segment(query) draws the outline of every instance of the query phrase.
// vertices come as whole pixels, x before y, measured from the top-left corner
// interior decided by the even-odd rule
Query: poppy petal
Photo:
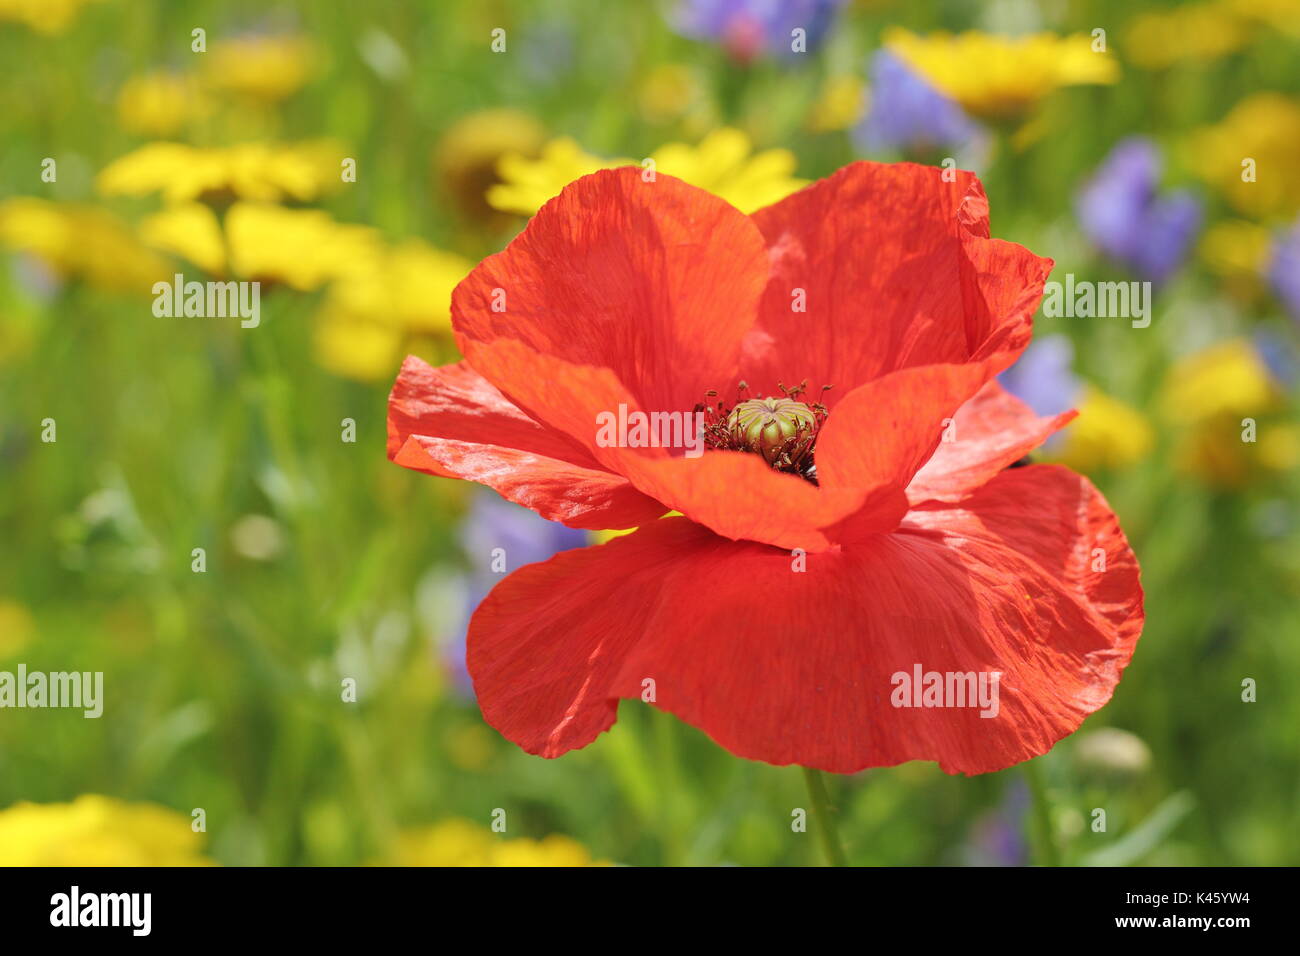
[[[554,757],[589,743],[615,721],[618,699],[651,696],[655,705],[702,729],[728,750],[747,758],[845,772],[917,759],[938,761],[947,772],[979,773],[997,770],[1045,752],[1109,699],[1142,629],[1142,598],[1136,562],[1105,500],[1084,478],[1056,466],[1032,466],[1003,473],[960,505],[913,511],[898,533],[879,536],[872,545],[806,556],[806,571],[790,555],[762,545],[728,541],[683,518],[663,519],[599,547],[570,551],[513,573],[493,590],[470,622],[468,665],[485,719],[528,752]],[[996,716],[980,717],[981,707],[897,707],[898,674],[912,675],[918,665],[925,673],[999,674]]]
[[[757,303],[768,277],[768,258],[761,235],[749,218],[718,197],[664,174],[647,181],[641,169],[625,166],[580,177],[545,205],[503,252],[485,259],[452,293],[452,316],[458,345],[477,370],[509,394],[518,370],[502,367],[495,346],[504,340],[518,340],[534,354],[552,356],[574,367],[607,367],[645,409],[688,412],[711,389],[729,389],[736,380],[740,342],[756,319]],[[530,413],[544,421],[551,420],[550,404],[530,407]]]
[[[955,502],[1037,447],[1076,416],[1077,412],[1070,410],[1054,416],[1039,416],[994,380],[987,383],[980,392],[961,407],[951,421],[950,439],[941,441],[928,461],[915,475],[907,489],[909,503],[916,504],[929,500]]]
[[[945,181],[946,170],[918,165],[858,162],[752,215],[769,246],[773,274],[761,302],[759,323],[746,340],[744,368],[749,383],[764,394],[775,394],[778,382],[835,386],[823,400],[831,408],[858,386],[902,367],[965,362],[1001,351],[1019,351],[1028,342],[1031,318],[1051,263],[1014,244],[989,239],[987,199],[975,175],[957,170],[952,182]]]
[[[637,491],[627,480],[606,470],[578,442],[531,419],[464,362],[436,369],[413,355],[406,359],[390,396],[388,416],[388,456],[398,465],[445,477],[472,479],[493,488],[510,500],[533,509],[542,516],[580,528],[602,529],[634,527],[662,515],[666,508]]]

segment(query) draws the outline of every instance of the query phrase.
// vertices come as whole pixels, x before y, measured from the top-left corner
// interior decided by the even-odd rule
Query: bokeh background
[[[478,259],[502,248],[564,183],[605,164],[646,159],[751,211],[857,158],[954,163],[979,172],[990,196],[994,233],[1056,260],[1055,279],[1153,282],[1153,319],[1038,317],[1035,344],[1005,382],[1043,414],[1076,405],[1082,416],[1040,455],[1085,471],[1110,498],[1143,565],[1147,629],[1112,702],[1032,767],[965,779],[920,762],[831,780],[851,861],[864,864],[1294,864],[1300,861],[1300,535],[1297,492],[1296,346],[1300,304],[1300,7],[1296,0],[1145,2],[643,2],[474,0],[406,3],[0,0],[0,669],[104,671],[105,713],[95,721],[74,710],[0,710],[0,863],[445,864],[449,863],[814,864],[815,836],[791,831],[791,809],[808,805],[799,771],[737,760],[673,718],[631,701],[596,744],[553,762],[524,755],[481,722],[463,671],[464,621],[495,580],[491,549],[505,548],[509,569],[590,541],[468,485],[402,471],[384,459],[385,396],[404,354],[454,360],[447,315],[449,291]],[[261,280],[261,322],[154,316],[151,284],[173,276]],[[791,51],[791,27],[806,30],[806,52]],[[356,680],[357,701],[341,700],[343,679]],[[507,811],[506,833],[490,829],[495,809]]]

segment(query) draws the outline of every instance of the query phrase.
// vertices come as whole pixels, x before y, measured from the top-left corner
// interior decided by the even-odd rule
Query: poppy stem
[[[1032,759],[1024,763],[1024,773],[1031,792],[1038,849],[1039,864],[1043,866],[1056,867],[1060,866],[1060,855],[1054,837],[1054,830],[1051,817],[1051,804],[1048,798],[1042,772],[1037,759]]]
[[[802,767],[812,806],[812,814],[815,820],[818,834],[828,865],[838,867],[847,866],[847,861],[832,814],[829,797],[821,771],[813,768]]]

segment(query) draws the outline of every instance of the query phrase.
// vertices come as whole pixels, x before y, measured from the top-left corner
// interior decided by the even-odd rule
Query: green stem
[[[1054,830],[1051,818],[1051,804],[1047,796],[1046,787],[1037,758],[1024,763],[1024,773],[1032,795],[1034,819],[1037,838],[1039,862],[1041,866],[1060,867],[1060,854],[1054,836]]]
[[[848,865],[833,818],[828,794],[821,770],[804,767],[802,769],[809,794],[818,834],[828,865],[840,867]]]

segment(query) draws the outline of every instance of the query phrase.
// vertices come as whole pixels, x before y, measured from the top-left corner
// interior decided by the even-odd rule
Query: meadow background
[[[808,805],[799,771],[735,759],[695,730],[635,701],[594,745],[551,762],[526,755],[484,725],[463,678],[463,621],[492,580],[490,549],[505,546],[511,568],[583,538],[495,503],[480,488],[397,469],[384,458],[386,393],[405,353],[452,360],[446,297],[464,270],[521,230],[529,197],[569,169],[546,144],[568,136],[589,156],[642,158],[673,142],[691,147],[676,162],[727,195],[751,196],[712,133],[734,128],[756,152],[780,150],[758,187],[822,177],[854,159],[960,160],[984,179],[995,234],[1057,260],[1055,279],[1129,280],[1160,273],[1150,328],[1119,318],[1037,318],[1037,365],[1019,370],[1021,395],[1076,403],[1083,415],[1045,455],[1084,470],[1110,499],[1143,566],[1147,628],[1112,702],[1031,767],[964,779],[919,762],[830,780],[851,862],[863,864],[1300,864],[1300,529],[1295,359],[1300,300],[1300,4],[1288,2],[843,3],[804,55],[768,48],[753,31],[687,36],[674,3],[581,1],[400,3],[0,0],[0,669],[103,671],[106,703],[98,721],[69,710],[0,710],[0,862],[441,863],[816,864],[815,835],[790,832],[791,809]],[[893,30],[981,30],[987,42],[949,70],[909,67],[970,124],[953,137],[886,115],[891,82],[875,58]],[[1119,142],[1146,136],[1160,158],[1157,191],[1194,204],[1197,220],[1172,227],[1146,194],[1116,208],[1137,239],[1118,251],[1085,222],[1080,195]],[[232,319],[155,317],[150,282],[226,274],[264,281],[258,329]],[[1077,83],[1001,50],[997,39],[1042,31],[1083,36],[1106,29],[1111,81]],[[230,161],[230,190],[187,197],[137,185],[153,176],[165,184]],[[276,220],[274,208],[221,237],[208,220],[238,195],[311,216]],[[118,160],[159,141],[194,146],[183,158],[155,153],[122,187],[100,175]],[[267,148],[236,162],[218,151],[250,142]],[[938,115],[925,98],[903,102],[902,116]],[[1258,182],[1241,183],[1241,158],[1258,159]],[[509,814],[505,835],[488,829],[497,807]],[[340,181],[341,158],[356,160],[356,182]],[[357,702],[341,701],[342,679],[357,680]],[[1241,441],[1244,417],[1258,421],[1256,442]],[[1093,808],[1106,809],[1107,832],[1092,832]],[[206,53],[191,51],[193,29],[206,30]],[[206,549],[206,571],[192,571],[193,548]],[[506,52],[491,50],[493,29],[506,30]]]

